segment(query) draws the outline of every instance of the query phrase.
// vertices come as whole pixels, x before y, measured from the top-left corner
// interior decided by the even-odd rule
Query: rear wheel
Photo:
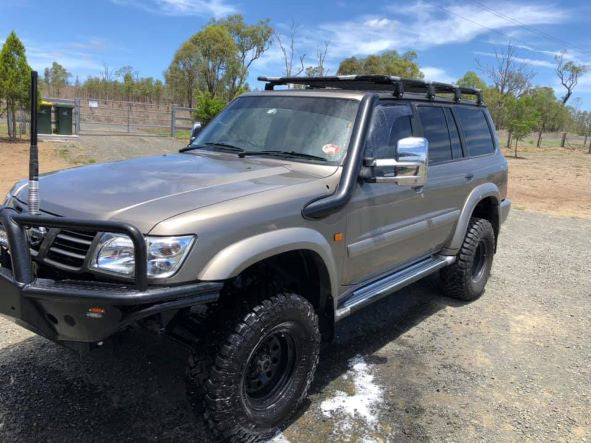
[[[302,297],[295,294],[281,294],[249,305],[228,322],[229,329],[221,332],[208,357],[193,355],[189,362],[189,374],[194,374],[193,382],[202,386],[203,404],[206,420],[217,438],[227,441],[255,441],[272,437],[277,431],[298,409],[305,398],[317,365],[320,339],[317,317],[311,304]]]
[[[481,218],[471,218],[467,232],[456,261],[453,265],[444,268],[441,272],[444,292],[447,296],[467,301],[475,300],[483,294],[492,266],[495,240],[493,228],[489,221]]]

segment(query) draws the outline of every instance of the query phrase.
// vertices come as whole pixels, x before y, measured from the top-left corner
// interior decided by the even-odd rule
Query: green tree
[[[273,29],[269,24],[269,19],[261,20],[255,24],[251,25],[246,24],[242,15],[237,14],[218,21],[214,21],[213,24],[221,25],[227,29],[234,42],[237,51],[235,55],[234,65],[230,71],[228,78],[229,84],[229,95],[232,99],[244,85],[246,81],[250,67],[257,60],[268,50],[271,44],[273,33]]]
[[[518,155],[518,143],[526,136],[539,126],[540,115],[534,106],[531,97],[523,96],[519,98],[509,98],[507,103],[508,111],[508,130],[515,143],[514,146],[514,155],[516,159]]]
[[[416,60],[418,55],[413,51],[408,51],[401,55],[395,50],[386,51],[379,55],[370,55],[365,58],[360,58],[352,57],[344,59],[340,64],[337,72],[339,75],[366,74],[388,75],[397,76],[408,78],[418,78],[420,79],[424,77]]]
[[[537,130],[538,128],[538,136],[537,147],[541,147],[542,138],[543,132],[553,132],[562,129],[566,123],[569,117],[568,111],[556,98],[553,89],[549,87],[537,87],[528,91],[526,94],[529,99],[531,106],[535,109],[539,116]]]
[[[479,89],[483,92],[487,87],[485,83],[475,72],[470,70],[465,73],[463,77],[457,80],[457,85],[463,87],[467,87]]]
[[[29,103],[29,96],[31,69],[27,62],[25,52],[24,46],[13,30],[6,39],[0,53],[0,97],[4,99],[6,107],[8,134],[10,140],[16,140],[16,110],[26,108]]]
[[[44,78],[46,85],[51,88],[51,93],[59,98],[61,90],[68,84],[69,79],[71,75],[62,65],[54,61],[50,68],[45,68],[44,73]]]
[[[575,63],[574,61],[565,62],[564,57],[565,53],[563,52],[555,57],[557,64],[556,73],[561,83],[566,89],[567,91],[565,95],[562,99],[562,103],[564,104],[568,101],[572,94],[573,90],[577,85],[579,77],[588,71],[588,67],[584,65]]]
[[[206,91],[198,94],[196,111],[194,113],[194,118],[195,118],[204,124],[206,124],[214,118],[217,114],[223,110],[226,105],[226,101],[220,98],[215,97],[210,93]]]
[[[125,97],[127,101],[131,101],[133,98],[134,93],[135,89],[135,84],[133,76],[131,72],[126,72],[123,76],[123,92]]]
[[[193,99],[195,91],[197,87],[198,71],[198,66],[201,61],[201,56],[195,43],[192,38],[182,45],[176,52],[172,62],[165,74],[166,83],[171,90],[173,96],[173,100],[180,100],[180,103],[185,104],[189,107],[193,107]]]
[[[197,73],[204,83],[203,88],[214,97],[227,97],[229,83],[236,74],[237,67],[235,62],[235,58],[238,50],[229,32],[225,26],[217,25],[209,25],[196,34],[191,38],[199,55],[199,62],[197,65]]]

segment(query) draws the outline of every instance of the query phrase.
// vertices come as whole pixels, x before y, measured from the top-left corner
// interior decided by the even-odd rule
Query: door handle
[[[469,173],[465,175],[465,179],[468,181],[470,181],[474,178],[474,174],[473,173]]]

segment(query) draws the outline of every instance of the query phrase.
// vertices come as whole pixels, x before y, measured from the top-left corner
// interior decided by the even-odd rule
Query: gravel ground
[[[591,221],[549,216],[514,210],[502,232],[492,276],[482,299],[465,305],[439,296],[436,276],[421,281],[341,322],[336,342],[323,350],[318,374],[304,411],[275,441],[306,442],[347,441],[351,442],[430,440],[459,441],[511,441],[520,440],[591,441]],[[0,319],[0,441],[123,441],[128,440],[209,441],[202,419],[193,416],[185,398],[182,377],[186,354],[171,343],[140,331],[126,332],[118,342],[82,357],[6,322]]]
[[[98,163],[105,162],[123,160],[136,157],[175,152],[187,145],[188,140],[183,140],[145,134],[130,133],[132,134],[105,133],[103,134],[84,134],[75,139],[59,142],[53,142],[62,152],[62,156],[70,161],[83,163],[94,162]],[[62,151],[67,150],[67,154]]]

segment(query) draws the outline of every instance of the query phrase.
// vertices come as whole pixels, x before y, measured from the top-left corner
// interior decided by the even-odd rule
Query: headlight
[[[146,237],[148,278],[166,278],[171,276],[178,270],[189,250],[194,240],[194,236],[179,236],[175,237]],[[118,275],[131,276],[135,270],[135,256],[133,244],[130,238],[124,235],[112,234],[104,234],[97,248],[91,267],[99,271]]]

